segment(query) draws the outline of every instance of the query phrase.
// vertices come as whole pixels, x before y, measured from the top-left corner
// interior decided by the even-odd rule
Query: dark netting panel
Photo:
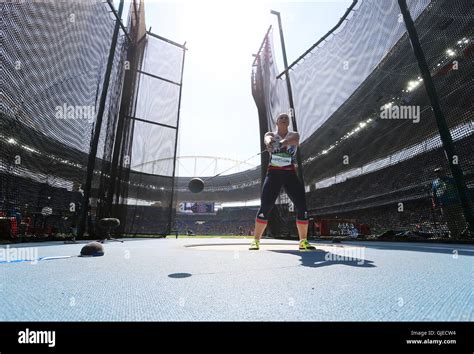
[[[434,1],[429,10],[433,13],[431,21],[425,21],[417,25],[417,29],[420,33],[420,40],[429,66],[432,70],[436,86],[444,114],[451,132],[459,158],[459,163],[467,178],[468,185],[472,187],[474,167],[473,149],[474,117],[473,112],[472,97],[474,93],[474,65],[473,61],[474,55],[474,3],[467,1],[458,1],[454,3],[443,1]],[[433,33],[429,37],[426,33]]]
[[[255,81],[257,71],[259,72],[258,76],[261,81],[260,85],[265,88],[263,91],[263,100],[266,113],[268,128],[275,131],[276,119],[279,113],[288,112],[289,106],[289,101],[286,83],[284,80],[279,80],[276,78],[279,73],[275,56],[273,41],[273,31],[271,28],[265,38],[261,50],[257,56],[253,70],[253,76]],[[292,129],[291,122],[290,123],[290,129]],[[256,85],[256,81],[252,84]]]
[[[107,12],[107,7],[99,1],[42,1],[40,2],[16,2],[4,4],[4,45],[6,56],[4,63],[8,81],[3,90],[8,102],[13,101],[6,107],[10,113],[19,114],[21,122],[33,127],[38,131],[66,145],[84,153],[89,151],[90,132],[95,118],[94,112],[89,110],[95,107],[100,92],[101,78],[104,74],[114,22]],[[83,112],[74,112],[68,107],[83,108]],[[97,39],[94,33],[102,34],[101,41]]]
[[[352,95],[315,134],[321,140],[313,146],[309,141],[305,147],[305,176],[316,188],[309,199],[314,213],[321,218],[357,218],[360,223],[369,225],[374,233],[381,233],[388,230],[422,233],[427,237],[460,237],[466,225],[441,141],[433,112],[430,105],[408,37],[404,35]],[[468,2],[459,2],[456,8],[443,1],[432,1],[420,15],[415,22],[440,99],[445,116],[458,153],[458,161],[464,172],[468,184],[472,189],[472,112],[466,104],[468,97],[472,95],[472,66],[465,61],[466,39],[472,40],[472,32],[467,31],[469,19],[461,13],[469,10]],[[449,69],[458,55],[464,64],[457,71]],[[407,109],[408,116],[402,119],[392,118],[399,109]],[[343,136],[340,128],[353,119],[346,117],[357,117]],[[440,177],[433,171],[442,167],[444,176]],[[384,215],[388,223],[383,227],[380,220]],[[384,211],[376,213],[374,207]]]
[[[295,100],[295,115],[304,141],[301,147],[308,204],[320,233],[328,235],[337,234],[339,225],[355,225],[359,233],[381,233],[394,229],[393,235],[425,237],[465,237],[466,223],[458,192],[448,164],[436,121],[397,2],[361,1],[351,12],[341,27],[299,62],[290,72]],[[408,1],[408,6],[419,36],[456,151],[455,160],[462,170],[472,199],[474,183],[473,176],[473,120],[472,107],[473,5],[471,1],[437,1]]]
[[[404,24],[397,1],[360,1],[349,15],[344,23],[325,41],[308,54],[290,73],[294,95],[296,116],[302,142],[311,136],[353,93],[389,52],[405,31]],[[416,18],[429,2],[429,0],[408,1],[413,18]]]
[[[104,217],[112,216],[105,202],[110,186],[110,176],[111,172],[115,167],[113,164],[113,153],[114,147],[117,143],[117,129],[120,112],[121,97],[123,90],[123,85],[125,69],[126,52],[130,44],[124,36],[121,36],[118,41],[114,59],[108,92],[106,102],[105,114],[102,122],[98,145],[94,170],[98,171],[93,174],[91,189],[90,208],[90,216],[94,221]],[[89,229],[96,228],[94,223]],[[100,230],[93,230],[95,235]]]
[[[149,33],[139,40],[136,52],[138,59],[137,75],[134,79],[134,98],[126,118],[121,165],[123,169],[118,177],[121,181],[119,196],[115,210],[123,222],[121,229],[125,234],[162,235],[169,233],[174,225],[176,195],[175,182],[176,143],[179,118],[179,108],[184,51],[184,47]]]
[[[101,132],[99,139],[97,151],[97,158],[107,161],[111,161],[113,150],[113,144],[116,134],[116,129],[119,111],[120,109],[120,98],[122,93],[125,68],[126,52],[128,45],[127,38],[121,34],[117,43],[109,86],[106,102],[106,106],[105,110],[107,118],[102,121]],[[103,83],[103,77],[102,82],[99,93],[101,92]]]
[[[0,233],[1,237],[46,236],[69,236],[75,233],[83,203],[83,193],[92,134],[96,128],[95,123],[115,22],[108,4],[97,0],[83,1],[7,1],[2,4],[2,49],[0,53],[3,67],[1,84],[0,127],[0,214],[1,220]],[[123,60],[125,41],[120,37],[114,55],[114,69],[111,75],[101,134],[100,145],[97,153],[94,188],[100,189],[100,178],[103,162],[110,158],[122,81],[120,64]],[[86,232],[90,234],[93,230],[90,226]]]
[[[124,77],[122,93],[120,101],[120,106],[119,117],[114,138],[114,143],[109,173],[105,175],[104,180],[110,182],[105,184],[105,188],[101,188],[100,193],[101,204],[98,209],[101,215],[118,217],[121,221],[121,225],[118,231],[120,233],[125,229],[125,217],[124,212],[125,208],[121,208],[121,204],[126,201],[130,184],[130,159],[133,141],[133,133],[134,121],[128,118],[134,115],[134,111],[136,103],[136,93],[138,89],[138,81],[137,79],[144,48],[145,31],[144,10],[143,1],[136,0],[130,4],[128,20],[128,34],[127,38],[129,42],[126,49],[126,61],[124,61]]]

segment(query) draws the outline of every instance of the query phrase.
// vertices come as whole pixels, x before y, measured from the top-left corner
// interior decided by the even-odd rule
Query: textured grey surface
[[[368,242],[319,243],[317,252],[298,252],[296,242],[287,241],[263,240],[264,248],[259,251],[246,251],[249,240],[229,239],[157,239],[153,240],[130,240],[123,243],[106,243],[104,257],[82,258],[77,257],[42,261],[33,264],[29,262],[0,264],[0,321],[266,321],[473,321],[474,247],[465,245],[420,244]],[[23,244],[17,247],[37,247],[39,257],[77,255],[84,244],[49,243],[45,244]],[[341,253],[362,255],[363,260],[328,258]],[[218,245],[208,247],[186,247],[200,245]]]

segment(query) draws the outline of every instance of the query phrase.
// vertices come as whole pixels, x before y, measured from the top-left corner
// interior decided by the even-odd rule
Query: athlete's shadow
[[[321,267],[335,265],[344,265],[356,267],[365,267],[369,268],[376,267],[373,261],[362,258],[352,257],[344,257],[339,254],[321,250],[319,249],[315,251],[309,251],[305,252],[288,250],[274,250],[273,252],[298,256],[300,257],[301,265],[308,267]]]

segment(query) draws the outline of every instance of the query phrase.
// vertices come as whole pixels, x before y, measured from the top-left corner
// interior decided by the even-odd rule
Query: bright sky
[[[152,27],[152,32],[181,43],[187,42],[187,49],[184,72],[180,124],[180,133],[179,156],[203,155],[229,158],[242,161],[246,160],[260,151],[259,138],[258,115],[251,91],[251,67],[253,60],[252,54],[257,52],[269,25],[273,25],[276,55],[279,60],[279,71],[283,69],[276,16],[270,14],[270,8],[281,13],[288,60],[290,64],[332,27],[336,24],[350,4],[351,0],[302,1],[222,0],[187,0],[175,1],[145,0],[146,27]],[[201,161],[197,175],[215,175],[215,166],[210,170],[206,170],[209,161]],[[192,167],[183,161],[178,167],[178,175],[188,176],[194,172]],[[221,164],[217,168],[219,173],[233,164]],[[260,162],[258,156],[250,162],[256,165]]]

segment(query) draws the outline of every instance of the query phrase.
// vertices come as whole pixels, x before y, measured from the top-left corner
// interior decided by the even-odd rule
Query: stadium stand
[[[192,230],[193,233],[197,235],[244,235],[248,236],[253,234],[255,216],[258,210],[258,207],[228,207],[217,211],[216,215],[196,215],[178,214],[176,220],[177,228],[180,234],[186,234],[187,230]]]

